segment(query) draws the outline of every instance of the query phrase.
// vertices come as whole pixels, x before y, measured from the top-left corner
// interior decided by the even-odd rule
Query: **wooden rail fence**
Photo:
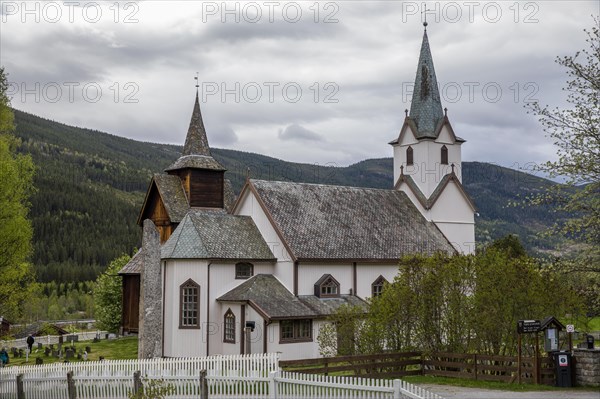
[[[344,356],[286,361],[279,361],[280,366],[286,370],[304,373],[321,374],[337,374],[361,376],[369,376],[380,378],[400,377],[414,375],[426,375],[461,378],[488,381],[518,382],[518,362],[516,356],[497,356],[473,354],[445,353],[426,354],[422,352],[404,352],[372,355]],[[534,357],[523,357],[521,365],[521,382],[553,385],[555,380],[553,361],[547,358],[538,359],[537,364]]]

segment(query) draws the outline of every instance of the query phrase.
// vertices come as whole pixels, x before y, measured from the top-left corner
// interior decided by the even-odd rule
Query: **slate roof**
[[[425,219],[403,191],[284,182],[274,182],[258,180],[250,180],[250,188],[255,191],[292,254],[297,260],[336,260],[340,259],[355,260],[395,260],[405,255],[417,253],[432,254],[438,251],[454,252],[452,245],[435,225]]]
[[[189,204],[179,177],[174,175],[160,174],[154,174],[153,179],[157,187],[167,212],[172,223],[179,223],[189,210]]]
[[[436,137],[436,128],[444,116],[440,96],[438,85],[426,30],[425,30],[422,43],[413,92],[410,111],[410,118],[415,124],[417,129],[415,130],[417,138]]]
[[[141,274],[143,267],[144,262],[143,261],[144,258],[142,254],[142,249],[140,249],[130,260],[117,274]]]
[[[182,156],[191,155],[196,155],[211,156],[205,128],[203,122],[199,104],[198,91],[196,94],[194,107],[183,150]]]
[[[294,296],[274,275],[264,274],[257,274],[217,299],[222,302],[246,302],[252,304],[266,319],[313,318],[322,318],[334,313],[342,304],[352,304],[365,305],[364,301],[357,297],[349,295],[345,295],[338,298],[331,298],[321,299],[315,296]]]
[[[182,156],[175,161],[175,162],[165,169],[165,171],[169,171],[187,168],[207,169],[221,171],[227,170],[217,161],[211,156],[197,155],[182,155]]]
[[[252,219],[248,216],[239,216],[228,214],[223,210],[204,210],[192,209],[186,215],[170,237],[163,245],[161,249],[161,259],[223,259],[246,260],[275,260],[274,256],[258,230]]]
[[[181,157],[164,170],[168,171],[186,168],[193,168],[217,170],[225,171],[225,168],[211,156],[210,149],[205,128],[203,122],[199,102],[198,93],[196,94],[195,102],[191,119]]]

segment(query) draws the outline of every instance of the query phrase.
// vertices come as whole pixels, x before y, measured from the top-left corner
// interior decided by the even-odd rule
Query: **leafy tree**
[[[568,108],[542,106],[537,102],[527,105],[528,111],[539,117],[544,130],[558,148],[558,160],[546,162],[537,168],[553,177],[564,176],[569,180],[567,186],[555,186],[543,195],[533,198],[533,204],[539,204],[553,202],[558,204],[560,209],[572,215],[565,223],[558,224],[554,230],[573,238],[581,239],[590,245],[589,260],[579,263],[578,269],[596,272],[600,272],[600,114],[600,37],[599,29],[600,17],[594,17],[595,24],[591,31],[585,30],[589,47],[570,56],[557,57],[556,62],[566,68],[568,79],[566,87]],[[571,186],[584,184],[583,190],[573,190]]]
[[[9,319],[16,320],[20,318],[22,311],[22,305],[29,295],[29,288],[34,279],[30,264],[28,262],[32,249],[31,241],[33,232],[31,224],[28,218],[29,204],[29,197],[33,190],[33,184],[34,166],[30,156],[17,154],[16,149],[19,141],[9,133],[13,130],[13,115],[6,92],[7,84],[4,69],[0,67],[0,183],[0,239],[0,314]]]
[[[551,315],[562,317],[568,314],[575,316],[582,313],[581,301],[569,284],[550,268],[544,267],[525,254],[519,241],[514,237],[506,237],[474,255],[455,255],[437,254],[432,256],[414,255],[401,259],[398,274],[392,283],[386,286],[381,295],[371,300],[365,317],[365,308],[359,313],[343,308],[331,318],[332,326],[324,329],[325,336],[319,338],[321,353],[378,353],[384,350],[403,351],[416,349],[434,352],[465,352],[474,351],[496,355],[514,355],[516,351],[516,324],[519,319],[538,319]]]
[[[122,255],[111,262],[106,271],[99,276],[96,281],[96,286],[94,290],[95,316],[100,328],[115,332],[119,329],[121,321],[122,301],[122,282],[121,278],[117,273],[131,258],[127,255]]]

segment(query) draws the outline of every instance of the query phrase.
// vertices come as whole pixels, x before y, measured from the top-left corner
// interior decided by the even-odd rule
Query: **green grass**
[[[500,382],[495,382],[467,379],[445,377],[423,376],[409,376],[401,378],[413,384],[433,384],[457,386],[471,388],[488,389],[510,391],[520,392],[537,391],[564,391],[565,389],[582,390],[594,390],[594,388],[588,387],[561,388],[547,385],[523,384]]]
[[[137,335],[130,337],[126,337],[113,340],[102,340],[96,343],[89,341],[83,341],[74,344],[77,352],[85,350],[85,346],[90,346],[91,351],[88,355],[88,361],[97,361],[102,355],[106,360],[125,359],[137,359],[138,342]],[[49,356],[45,356],[44,350],[34,350],[33,354],[29,358],[29,362],[25,362],[25,357],[21,358],[13,358],[11,355],[9,366],[22,365],[28,365],[35,364],[35,358],[38,357],[42,358],[45,364],[61,362],[65,359],[60,359]],[[80,362],[84,360],[78,360],[76,357],[68,361],[73,362]],[[69,346],[65,343],[62,347],[66,349]]]
[[[589,321],[589,326],[590,331],[600,331],[600,316],[599,317],[595,317]]]

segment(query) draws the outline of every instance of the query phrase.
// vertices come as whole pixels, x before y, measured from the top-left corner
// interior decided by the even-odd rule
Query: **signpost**
[[[517,330],[519,334],[530,333],[536,333],[540,330],[541,326],[541,321],[539,320],[519,320],[517,324]]]
[[[566,326],[566,330],[568,334],[568,339],[569,351],[573,352],[572,351],[573,346],[572,345],[572,336],[575,330],[575,328],[573,324],[569,324]]]
[[[537,334],[541,327],[541,320],[520,320],[517,322],[518,342],[518,383],[521,384],[522,374],[522,339],[521,335],[535,333],[536,335],[535,362],[534,368],[536,376],[535,380],[537,384],[539,373],[537,369],[538,359],[538,336]]]

